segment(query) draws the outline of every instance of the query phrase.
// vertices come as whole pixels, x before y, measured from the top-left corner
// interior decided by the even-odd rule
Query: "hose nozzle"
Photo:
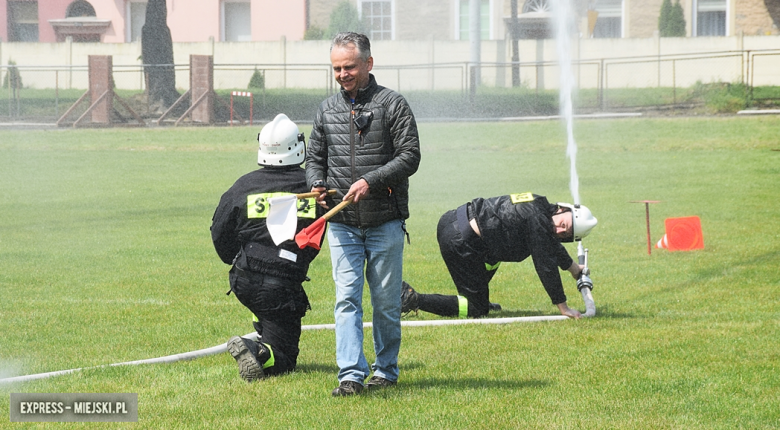
[[[588,257],[588,249],[582,247],[582,242],[578,242],[578,263],[584,266],[580,277],[577,281],[577,285],[578,291],[582,291],[583,288],[593,289],[593,285],[592,281],[589,276]]]

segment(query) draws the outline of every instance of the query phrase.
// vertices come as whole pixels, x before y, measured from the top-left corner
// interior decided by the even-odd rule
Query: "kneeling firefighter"
[[[249,382],[269,375],[278,375],[295,369],[298,355],[302,318],[311,307],[302,283],[308,280],[307,274],[310,263],[320,251],[311,247],[300,249],[292,239],[275,245],[266,225],[270,197],[304,193],[308,191],[304,170],[301,166],[305,157],[305,141],[296,124],[283,114],[279,114],[273,121],[264,126],[259,135],[258,164],[262,167],[239,178],[222,196],[212,219],[211,234],[215,249],[222,261],[232,265],[229,274],[230,292],[254,314],[254,327],[258,335],[258,341],[237,336],[230,339],[227,344],[228,350],[237,361],[241,378]],[[296,232],[312,223],[321,210],[313,199],[298,200]]]

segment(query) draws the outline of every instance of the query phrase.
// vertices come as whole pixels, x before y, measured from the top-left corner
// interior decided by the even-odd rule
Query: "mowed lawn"
[[[18,383],[0,383],[0,398],[8,406],[11,393],[138,393],[138,423],[106,423],[100,428],[250,428],[687,429],[780,428],[780,143],[780,116],[752,117],[658,118],[576,120],[580,198],[600,221],[583,243],[589,249],[597,317],[587,319],[514,324],[404,327],[400,358],[401,377],[397,387],[353,398],[333,399],[329,392],[338,384],[333,330],[304,330],[297,373],[249,384],[239,378],[235,361],[225,353],[177,363],[93,368],[61,376]],[[0,378],[153,358],[211,347],[252,331],[251,315],[232,295],[228,296],[227,267],[216,257],[208,229],[219,197],[239,176],[255,168],[258,127],[207,128],[0,130]],[[472,123],[420,123],[422,164],[411,180],[410,244],[405,249],[405,279],[421,292],[452,294],[455,290],[438,251],[435,228],[440,214],[474,198],[529,191],[547,196],[550,201],[571,201],[565,131],[560,121]],[[504,307],[491,318],[557,314],[529,262],[503,264],[491,285],[491,299]],[[647,251],[645,206],[632,200],[660,200],[649,208],[652,245],[663,236],[666,217],[700,216],[705,249],[689,252]],[[304,325],[333,324],[334,291],[327,245],[313,264],[306,287],[314,309],[304,318]],[[6,406],[0,414],[1,428],[94,428],[90,423],[10,423]],[[562,272],[570,306],[585,310],[574,280]],[[370,362],[374,357],[369,329],[364,343]],[[404,320],[438,320],[442,318],[420,313]],[[372,310],[366,296],[366,321]]]

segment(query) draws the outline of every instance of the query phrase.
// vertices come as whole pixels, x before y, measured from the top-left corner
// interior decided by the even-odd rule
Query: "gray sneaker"
[[[384,388],[396,385],[398,383],[395,381],[391,381],[385,378],[377,376],[372,376],[369,380],[366,385],[367,390],[371,390],[380,388]]]
[[[502,308],[500,304],[496,303],[489,303],[489,311],[493,312],[497,312],[502,310]]]
[[[402,292],[401,296],[402,306],[401,311],[403,315],[413,312],[417,313],[419,306],[419,295],[409,284],[402,280]]]
[[[264,378],[264,373],[262,367],[255,354],[247,343],[248,341],[236,335],[227,342],[227,349],[236,361],[239,368],[239,373],[242,378],[248,382]]]
[[[342,381],[339,386],[332,391],[332,396],[335,397],[348,396],[357,395],[361,393],[363,389],[363,385],[357,382],[346,380],[348,381]]]

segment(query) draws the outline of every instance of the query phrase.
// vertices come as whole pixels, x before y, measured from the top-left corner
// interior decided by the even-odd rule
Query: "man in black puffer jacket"
[[[309,247],[300,250],[292,239],[275,244],[268,230],[266,222],[270,207],[268,200],[273,197],[308,192],[304,169],[300,166],[305,157],[305,145],[296,125],[283,114],[279,114],[273,121],[265,126],[259,136],[258,164],[264,167],[240,177],[231,188],[223,194],[212,220],[211,233],[214,246],[222,262],[232,265],[229,276],[230,288],[240,302],[254,314],[258,341],[236,336],[227,341],[227,349],[236,359],[241,377],[249,382],[270,375],[278,375],[296,369],[302,318],[311,306],[302,285],[306,279],[310,262],[317,256],[319,250]],[[311,224],[323,210],[316,205],[314,198],[298,201],[297,226],[298,231]]]
[[[398,355],[401,340],[400,301],[405,222],[409,215],[408,203],[409,177],[416,172],[420,161],[419,140],[415,118],[407,102],[400,94],[378,85],[373,75],[369,73],[373,66],[369,40],[365,35],[354,33],[340,33],[332,40],[331,59],[336,80],[341,86],[341,91],[322,102],[316,115],[306,160],[306,178],[313,191],[324,192],[328,188],[337,189],[336,200],[352,200],[352,204],[331,218],[328,235],[336,292],[335,320],[336,326],[336,356],[339,369],[339,386],[331,394],[335,396],[360,394],[371,369],[375,373],[367,383],[368,388],[393,386],[398,378]],[[373,308],[373,331],[376,359],[370,370],[363,351],[362,296],[364,281],[368,281]],[[325,207],[336,202],[323,200],[324,194],[317,200]]]

